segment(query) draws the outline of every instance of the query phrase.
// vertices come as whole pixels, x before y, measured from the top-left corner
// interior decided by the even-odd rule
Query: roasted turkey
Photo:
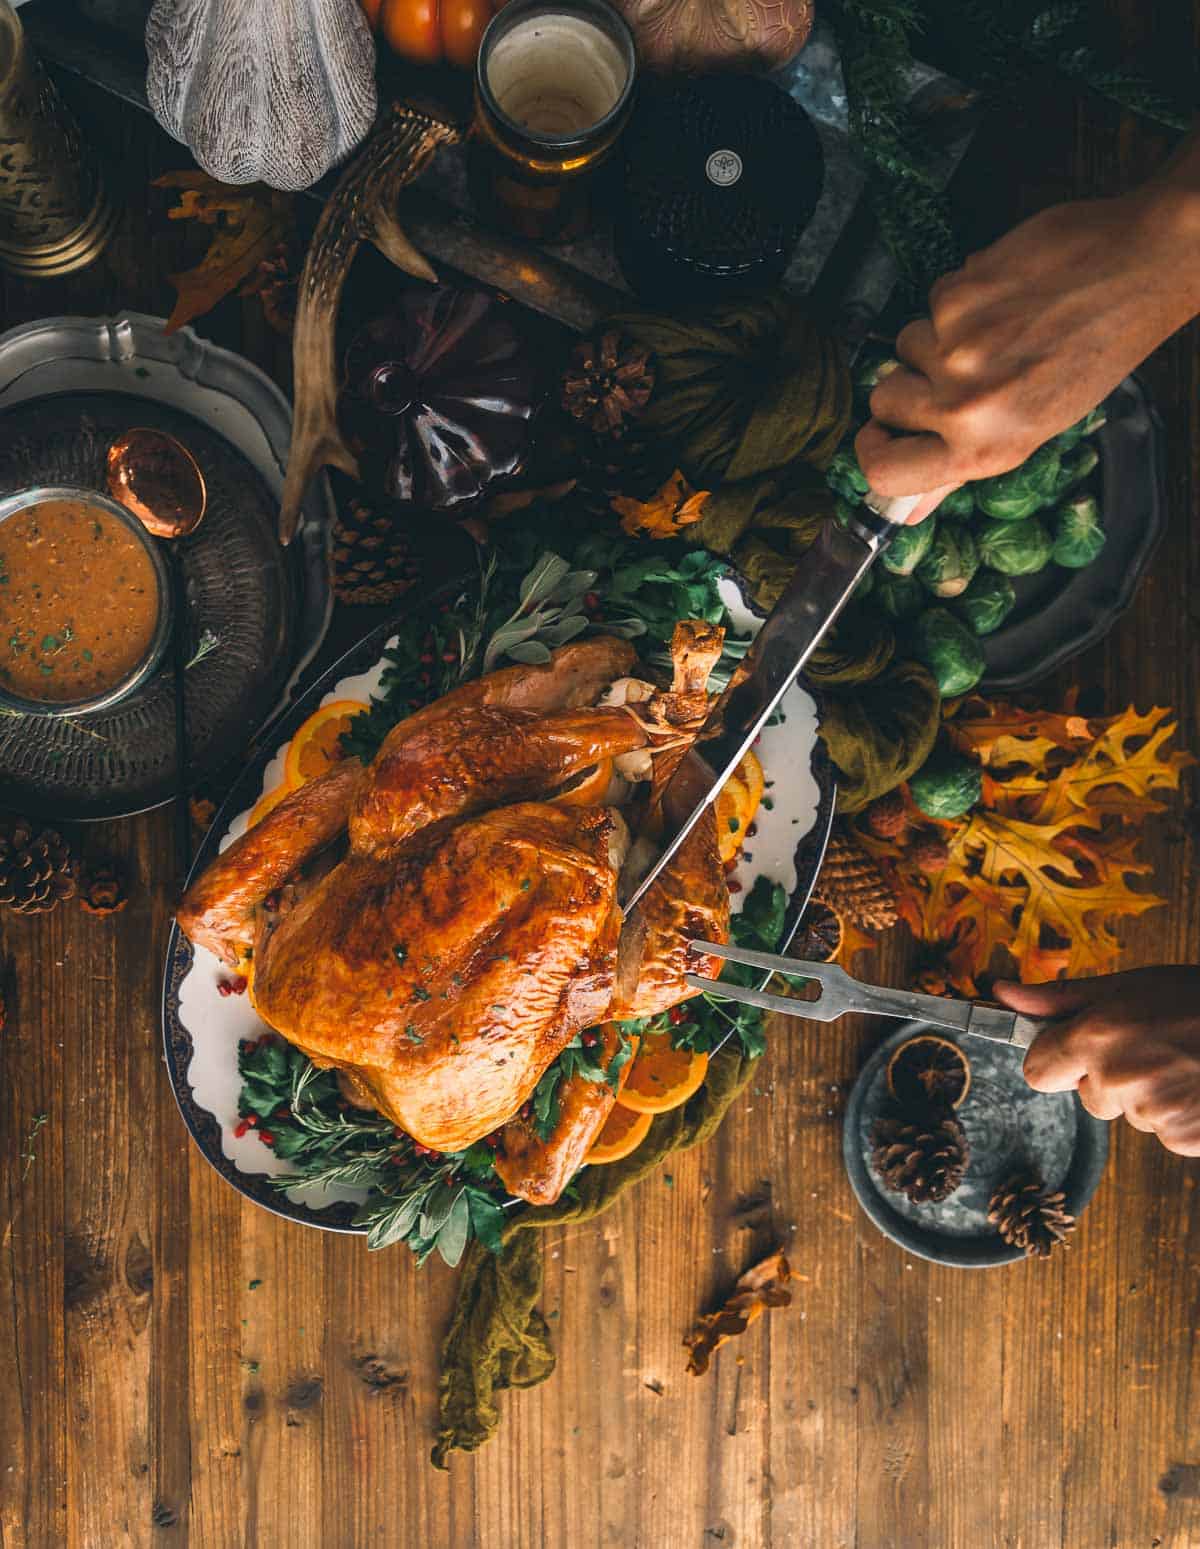
[[[673,642],[674,682],[665,692],[631,675],[635,655],[626,642],[606,637],[565,645],[546,666],[510,667],[463,685],[393,728],[369,767],[349,759],[301,788],[223,852],[190,887],[178,912],[182,930],[230,964],[253,963],[252,991],[259,1016],[320,1066],[335,1068],[349,1100],[381,1112],[421,1144],[446,1153],[498,1131],[497,1170],[511,1192],[539,1203],[556,1197],[582,1161],[615,1101],[607,1085],[575,1079],[562,1082],[556,1130],[544,1141],[520,1114],[543,1073],[576,1033],[619,1019],[654,1014],[689,996],[684,972],[716,973],[719,964],[687,952],[689,939],[727,940],[729,903],[711,810],[628,922],[617,905],[618,880],[630,848],[629,830],[652,824],[656,797],[708,710],[707,679],[721,649],[722,631],[705,624],[679,624]]]

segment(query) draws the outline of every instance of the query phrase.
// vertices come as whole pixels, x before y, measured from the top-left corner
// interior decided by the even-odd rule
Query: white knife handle
[[[863,502],[874,512],[888,522],[898,526],[906,525],[913,512],[925,497],[923,494],[895,497],[884,497],[869,489]]]

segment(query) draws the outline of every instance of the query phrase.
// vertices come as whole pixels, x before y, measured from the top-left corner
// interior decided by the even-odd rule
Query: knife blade
[[[661,825],[657,832],[638,835],[652,856],[649,866],[623,884],[621,906],[626,913],[633,909],[682,845],[758,735],[868,569],[914,509],[920,497],[882,498],[871,492],[844,528],[829,522],[760,629],[749,650],[663,791],[660,803]]]

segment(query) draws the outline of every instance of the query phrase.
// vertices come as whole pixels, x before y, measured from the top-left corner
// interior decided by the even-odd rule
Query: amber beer
[[[475,131],[482,152],[473,159],[472,174],[476,198],[521,235],[543,240],[580,234],[588,222],[587,186],[591,175],[609,155],[628,119],[637,69],[633,37],[623,18],[604,0],[510,0],[487,27],[476,64]]]

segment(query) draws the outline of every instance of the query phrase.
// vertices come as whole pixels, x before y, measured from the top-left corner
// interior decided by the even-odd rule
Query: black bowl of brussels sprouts
[[[865,606],[881,609],[895,624],[903,648],[930,668],[947,698],[980,685],[993,691],[1020,689],[1101,639],[1130,602],[1164,528],[1165,498],[1161,423],[1139,379],[1130,376],[1090,415],[1034,452],[1019,469],[956,490],[928,520],[899,534],[855,594]],[[837,453],[827,475],[842,520],[867,490],[849,441]],[[878,358],[858,364],[855,383],[857,403],[865,419],[867,398],[883,364]]]

